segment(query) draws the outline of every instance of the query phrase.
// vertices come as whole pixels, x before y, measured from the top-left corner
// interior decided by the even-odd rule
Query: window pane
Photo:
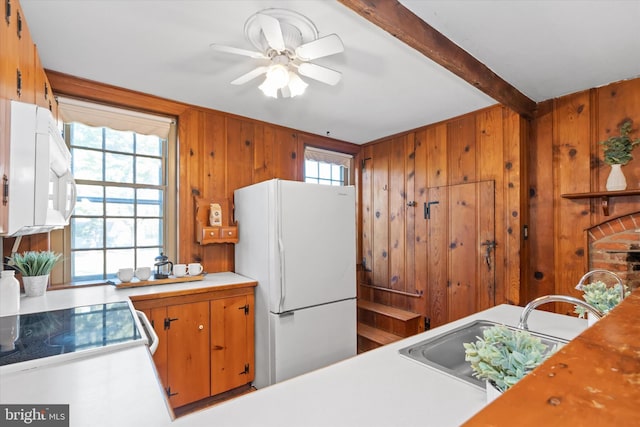
[[[110,153],[106,153],[105,156],[106,169],[105,174],[105,181],[125,183],[133,183],[133,156],[129,155],[122,155]]]
[[[134,189],[127,187],[106,187],[106,208],[107,216],[134,216]]]
[[[136,251],[137,255],[136,260],[137,258],[137,263],[136,267],[147,267],[145,266],[151,267],[153,273],[154,270],[155,258],[159,255],[162,250],[162,246],[157,246],[159,247],[141,248]]]
[[[338,165],[331,165],[331,171],[332,177],[331,175],[332,180],[337,181],[342,181],[342,173],[343,167]]]
[[[73,146],[102,149],[102,128],[94,128],[78,123],[73,123],[70,127],[70,136]]]
[[[106,271],[107,277],[111,278],[115,278],[117,271],[121,268],[134,268],[134,249],[114,249],[106,251]]]
[[[162,221],[159,219],[153,219],[137,219],[137,246],[160,246],[162,241]]]
[[[103,218],[72,218],[71,223],[71,233],[72,247],[75,249],[102,248],[104,240],[103,237]]]
[[[134,245],[134,221],[130,218],[107,218],[106,223],[106,247],[110,248],[123,247],[130,247]]]
[[[136,172],[136,183],[140,184],[157,185],[163,184],[161,181],[162,177],[162,162],[159,158],[137,157]]]
[[[93,250],[89,251],[76,251],[72,252],[72,277],[76,280],[98,280],[103,278],[104,274],[103,268],[104,270],[103,254],[102,250]]]
[[[145,189],[139,189],[137,192],[137,215],[143,217],[159,217],[163,216],[163,193],[161,190]]]
[[[92,185],[82,185],[78,184],[76,188],[77,194],[77,200],[74,214],[80,216],[102,216],[104,213],[103,206],[104,192],[102,186]]]
[[[160,157],[162,154],[163,140],[156,136],[150,135],[146,135],[136,134],[136,154],[142,154],[147,155],[156,156]]]
[[[326,163],[319,163],[319,177],[323,179],[330,179],[331,177],[331,165]]]
[[[310,160],[306,160],[305,163],[305,175],[308,177],[318,178],[318,162]]]
[[[134,141],[134,132],[119,131],[105,128],[105,149],[112,151],[117,151],[129,153],[133,153]]]
[[[73,175],[76,180],[102,180],[103,175],[102,162],[102,152],[82,149],[72,148],[72,167]]]

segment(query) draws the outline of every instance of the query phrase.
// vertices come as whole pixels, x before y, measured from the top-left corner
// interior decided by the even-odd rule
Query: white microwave
[[[4,187],[4,200],[7,204],[8,212],[4,236],[16,236],[47,232],[67,225],[76,201],[76,186],[71,171],[71,155],[63,139],[51,112],[47,109],[33,104],[11,101],[10,112],[10,139],[8,172],[8,180]]]

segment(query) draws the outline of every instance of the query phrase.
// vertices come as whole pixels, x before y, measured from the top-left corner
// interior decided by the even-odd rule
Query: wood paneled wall
[[[427,198],[427,188],[490,180],[495,181],[496,266],[496,303],[509,302],[518,303],[520,299],[520,273],[521,231],[525,214],[522,208],[526,163],[523,159],[523,150],[527,137],[527,123],[516,114],[505,108],[497,106],[364,145],[362,153],[363,163],[361,192],[362,196],[362,243],[363,269],[359,275],[360,287],[359,292],[362,297],[419,313],[431,318],[435,324],[445,323],[436,313],[442,311],[429,296],[428,270],[435,263],[444,262],[440,254],[427,253],[427,240],[438,237],[428,234],[422,211]],[[367,285],[385,288],[391,291],[375,289]],[[422,295],[417,297],[404,294]]]
[[[530,252],[525,280],[527,292],[523,302],[527,302],[538,296],[555,293],[580,296],[574,288],[582,275],[588,271],[588,244],[586,230],[602,222],[640,210],[640,196],[628,196],[610,199],[610,216],[604,216],[599,198],[574,200],[562,198],[561,194],[604,191],[609,168],[603,161],[603,147],[598,143],[613,135],[619,135],[619,124],[628,118],[634,121],[634,139],[640,136],[640,79],[632,79],[569,95],[541,104],[538,117],[533,121],[529,151],[530,185],[529,195],[530,217]],[[633,151],[634,159],[622,169],[626,177],[628,189],[640,189],[640,148]],[[572,307],[565,305],[559,305],[557,310],[561,312],[572,312]]]

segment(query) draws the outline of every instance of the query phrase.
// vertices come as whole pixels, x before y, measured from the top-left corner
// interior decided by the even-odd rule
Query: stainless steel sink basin
[[[465,351],[463,343],[474,342],[483,335],[483,330],[498,324],[490,321],[478,320],[417,343],[399,350],[400,354],[430,367],[484,389],[485,387],[484,380],[480,380],[472,376],[473,372],[469,362],[465,361]],[[566,340],[529,331],[533,335],[539,337],[543,343],[548,345],[550,349],[556,344],[565,344]]]

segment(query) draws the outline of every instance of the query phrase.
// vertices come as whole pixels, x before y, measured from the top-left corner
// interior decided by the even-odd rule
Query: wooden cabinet
[[[254,378],[254,281],[246,284],[225,286],[221,289],[210,288],[191,292],[148,295],[132,298],[135,307],[145,312],[159,338],[159,345],[153,357],[157,371],[172,407],[176,408],[250,383]]]
[[[196,240],[200,245],[204,245],[220,243],[238,243],[238,234],[237,227],[234,222],[230,217],[231,213],[231,204],[227,198],[218,204],[221,204],[224,225],[220,226],[209,226],[209,209],[210,203],[206,202],[203,198],[198,197],[194,197],[196,221]]]
[[[211,395],[215,395],[241,386],[252,381],[254,377],[254,365],[253,361],[254,347],[254,327],[253,318],[254,306],[253,295],[242,295],[234,297],[213,300],[210,302],[211,358]]]

